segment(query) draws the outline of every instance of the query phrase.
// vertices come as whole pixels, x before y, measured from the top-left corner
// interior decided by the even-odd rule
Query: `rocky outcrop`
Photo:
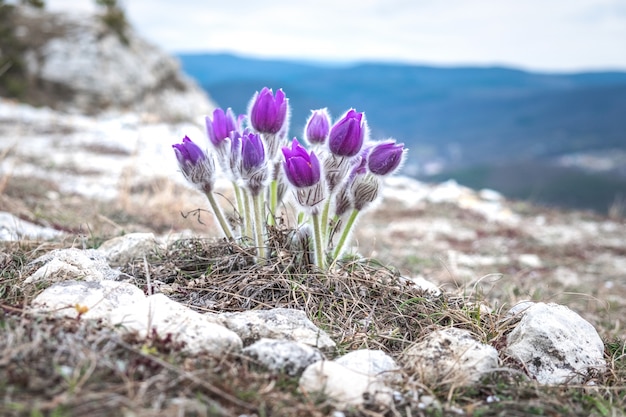
[[[109,27],[97,15],[81,16],[53,13],[38,9],[16,6],[13,11],[12,21],[14,34],[13,39],[20,45],[22,66],[27,83],[22,97],[33,104],[46,106],[63,111],[91,114],[96,114],[108,110],[126,110],[136,112],[166,121],[187,120],[193,117],[209,113],[214,106],[206,94],[188,77],[181,73],[179,62],[154,45],[143,39],[129,26],[122,37]]]

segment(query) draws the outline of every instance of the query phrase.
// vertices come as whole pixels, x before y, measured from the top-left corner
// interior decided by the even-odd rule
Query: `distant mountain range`
[[[615,199],[626,198],[626,176],[620,177],[620,170],[590,173],[554,166],[554,158],[567,154],[606,151],[626,152],[626,72],[603,72],[564,74],[533,73],[510,68],[434,67],[399,64],[363,63],[339,65],[245,58],[226,54],[183,54],[178,56],[185,72],[197,80],[219,105],[243,114],[253,93],[265,86],[275,89],[282,88],[290,99],[292,110],[291,136],[300,136],[311,109],[327,107],[334,118],[350,108],[365,111],[374,139],[393,137],[405,143],[410,150],[405,172],[423,179],[427,173],[437,173],[437,179],[453,176],[460,182],[471,186],[495,188],[512,197],[533,199],[537,201],[605,211]],[[570,179],[580,181],[580,175],[608,181],[606,193],[599,197],[596,188],[590,193],[562,184]],[[525,185],[509,168],[513,166],[535,173],[543,172],[545,176]],[[570,190],[563,200],[555,188]]]

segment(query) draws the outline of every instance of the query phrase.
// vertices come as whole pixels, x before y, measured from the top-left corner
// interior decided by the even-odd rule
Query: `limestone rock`
[[[0,212],[0,241],[17,241],[21,239],[51,239],[60,237],[63,233],[48,227],[43,227],[19,218],[10,213],[4,212]]]
[[[50,106],[58,110],[95,114],[105,110],[127,110],[152,115],[166,121],[187,120],[209,113],[215,107],[196,83],[182,73],[178,61],[136,34],[132,27],[127,27],[122,37],[110,28],[96,15],[77,15],[56,13],[27,7],[16,7],[13,18],[15,35],[26,51],[23,57],[28,80],[35,85],[27,95],[34,104]]]
[[[136,332],[142,338],[151,336],[153,331],[163,338],[170,334],[174,341],[182,343],[182,349],[190,353],[207,352],[218,355],[241,350],[242,346],[241,340],[235,333],[220,325],[212,322],[211,318],[196,312],[162,294],[157,294],[146,297],[141,290],[132,284],[107,280],[97,282],[67,281],[57,283],[46,289],[35,298],[31,304],[32,311],[42,313],[52,313],[58,316],[76,317],[80,315],[81,319],[96,319],[117,329],[126,332]]]
[[[510,316],[521,316],[521,319],[507,337],[507,346],[505,353],[523,363],[525,368],[531,376],[541,383],[547,384],[576,383],[583,381],[585,375],[592,369],[601,369],[605,366],[603,342],[594,327],[576,313],[563,305],[526,302],[517,306],[509,312]]]
[[[142,290],[131,284],[106,280],[96,282],[74,281],[65,281],[54,284],[39,294],[31,303],[31,308],[39,312],[53,312],[56,316],[78,317],[79,313],[83,319],[99,319],[108,323],[112,322],[112,318],[120,309],[132,309],[141,308],[146,300]]]
[[[367,404],[374,404],[378,406],[389,407],[393,402],[393,391],[379,380],[364,373],[354,371],[333,361],[319,361],[306,368],[299,381],[299,386],[301,390],[308,394],[318,393],[328,397],[336,407],[342,409],[361,406]]]
[[[469,385],[478,381],[480,377],[498,367],[498,354],[495,348],[481,343],[473,338],[470,332],[455,328],[448,328],[432,332],[422,340],[414,343],[403,352],[402,361],[407,368],[419,376],[427,384],[444,384]]]
[[[233,332],[222,326],[211,321],[211,319],[173,300],[162,294],[155,294],[145,298],[143,305],[135,306],[129,305],[116,311],[111,318],[112,324],[123,327],[126,331],[136,331],[140,337],[149,337],[154,329],[159,336],[164,337],[170,334],[174,341],[184,343],[183,349],[189,353],[207,352],[216,355],[239,351],[242,347],[241,339]]]
[[[107,262],[104,253],[96,250],[82,250],[74,248],[54,250],[32,261],[33,265],[44,263],[40,268],[24,280],[24,284],[28,284],[43,281],[56,282],[70,280],[99,281],[106,280],[114,280],[119,277],[120,272],[111,268]]]
[[[113,238],[104,242],[98,249],[104,253],[109,263],[114,266],[121,266],[135,259],[140,259],[148,255],[156,250],[160,247],[153,233],[132,233]]]
[[[432,297],[437,297],[441,296],[442,292],[435,284],[429,281],[422,276],[417,276],[415,277],[402,278],[408,285],[420,291],[424,292],[425,295]]]
[[[388,381],[398,380],[400,368],[394,359],[381,350],[360,349],[355,351],[350,352],[334,360],[337,363],[357,372],[366,374],[370,376],[381,380]]]
[[[253,344],[243,349],[244,354],[259,361],[272,372],[283,372],[291,376],[299,375],[303,372],[305,368],[313,363],[324,359],[323,355],[317,348],[298,342],[263,338]]]
[[[326,333],[311,322],[303,311],[295,309],[277,308],[269,310],[254,310],[237,313],[225,313],[220,316],[223,320],[225,326],[237,333],[246,344],[265,338],[296,341],[322,349],[331,348],[336,345]]]

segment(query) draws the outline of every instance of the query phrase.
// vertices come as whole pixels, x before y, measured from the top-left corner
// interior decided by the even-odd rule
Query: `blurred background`
[[[311,109],[327,107],[334,118],[351,108],[366,112],[373,139],[396,138],[410,149],[403,174],[422,180],[437,182],[451,178],[472,188],[493,188],[508,197],[561,207],[589,209],[602,213],[626,201],[626,0],[563,0],[541,1],[473,0],[363,0],[300,2],[281,0],[254,1],[140,0],[116,1],[71,0],[45,0],[45,9],[76,15],[94,13],[108,7],[141,36],[180,60],[182,69],[206,91],[218,106],[244,113],[252,93],[265,86],[286,91],[292,105],[291,136],[299,136]]]

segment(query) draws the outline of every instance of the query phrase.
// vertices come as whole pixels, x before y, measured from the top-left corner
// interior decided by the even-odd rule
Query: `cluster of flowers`
[[[402,163],[405,153],[404,145],[390,139],[377,142],[369,142],[369,132],[364,113],[350,109],[332,125],[327,109],[314,110],[306,123],[303,138],[308,149],[296,138],[288,140],[290,112],[288,100],[281,89],[274,94],[271,89],[264,88],[253,96],[247,114],[236,117],[232,110],[215,109],[212,117],[206,116],[206,127],[211,149],[208,153],[185,135],[181,143],[173,145],[180,169],[187,180],[206,195],[216,218],[225,236],[230,239],[244,237],[254,242],[258,257],[262,259],[270,256],[265,245],[268,225],[274,225],[279,204],[287,205],[290,190],[298,210],[295,242],[299,242],[301,250],[312,250],[317,267],[325,268],[342,255],[358,215],[378,200],[383,177],[394,173]],[[213,195],[216,169],[215,159],[232,184],[235,194],[240,221],[232,224],[227,221]]]

